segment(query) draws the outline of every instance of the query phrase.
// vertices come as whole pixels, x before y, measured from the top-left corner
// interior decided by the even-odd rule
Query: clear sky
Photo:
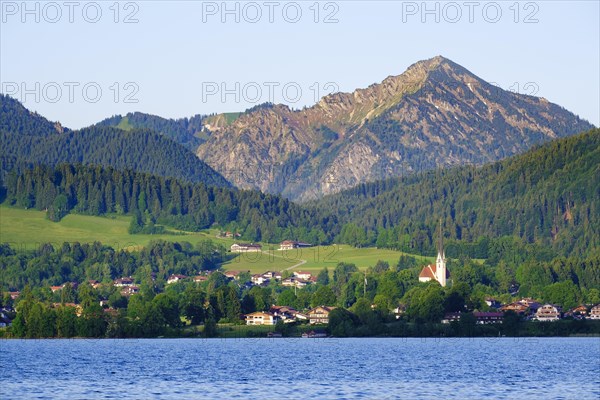
[[[503,88],[544,97],[599,126],[600,122],[600,1],[496,1],[418,2],[404,1],[297,1],[215,2],[197,1],[65,2],[7,1],[1,0],[0,79],[3,92],[23,101],[25,106],[70,128],[87,126],[114,114],[141,111],[171,118],[230,111],[240,111],[264,101],[285,103],[297,108],[314,103],[316,98],[335,90],[348,91],[382,81],[386,76],[399,74],[416,61],[442,55],[458,63],[482,78]]]

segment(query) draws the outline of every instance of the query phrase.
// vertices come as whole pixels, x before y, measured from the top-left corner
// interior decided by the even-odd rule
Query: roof
[[[331,312],[332,310],[336,308],[337,307],[329,306],[318,306],[312,309],[308,312],[310,314],[314,312],[319,309],[321,309],[327,312]]]
[[[434,264],[430,264],[422,268],[420,275],[419,273],[419,278],[425,278],[425,277],[436,280],[436,274],[437,266]],[[446,278],[449,278],[449,272],[447,268],[446,271]]]
[[[253,317],[257,316],[270,317],[274,317],[274,315],[272,313],[268,312],[252,312],[254,313],[246,314],[245,317],[253,316]]]
[[[473,314],[476,318],[479,317],[503,317],[504,314],[501,312],[473,312]]]

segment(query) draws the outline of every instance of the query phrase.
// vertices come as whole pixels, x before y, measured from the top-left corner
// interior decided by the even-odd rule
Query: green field
[[[194,244],[207,238],[216,239],[215,237],[205,232],[176,235],[163,234],[157,235],[128,234],[130,216],[113,216],[103,217],[69,214],[57,223],[47,220],[45,211],[27,210],[4,206],[0,206],[0,242],[8,242],[20,248],[27,249],[34,249],[41,243],[48,242],[59,245],[65,242],[73,242],[77,241],[83,243],[98,241],[111,246],[117,249],[143,247],[153,240],[162,239],[170,241],[187,241]],[[224,246],[233,241],[223,241]]]
[[[327,266],[332,271],[339,262],[353,263],[361,269],[373,266],[380,260],[387,261],[392,267],[396,264],[403,253],[398,251],[373,248],[357,248],[347,245],[335,245],[321,246],[287,251],[271,250],[266,250],[262,253],[245,253],[225,263],[223,267],[228,270],[248,270],[253,273],[258,273],[270,270],[278,271],[294,267],[293,270],[319,271]],[[414,256],[425,264],[434,261],[433,257]]]
[[[69,214],[57,223],[48,220],[44,211],[18,209],[2,205],[0,209],[0,242],[7,242],[17,248],[32,250],[37,248],[40,244],[49,242],[58,247],[64,242],[74,242],[87,243],[98,241],[118,249],[133,249],[145,246],[152,240],[185,241],[195,244],[201,240],[210,239],[228,248],[234,243],[234,239],[217,238],[215,230],[174,235],[164,234],[154,235],[128,234],[130,216],[108,216],[104,217]],[[354,263],[360,268],[372,267],[379,260],[388,261],[393,267],[404,252],[372,248],[354,248],[348,245],[336,245],[322,246],[286,251],[276,250],[279,246],[262,243],[264,251],[260,253],[243,253],[223,264],[225,270],[248,270],[255,274],[269,270],[279,271],[293,267],[297,270],[318,271],[327,266],[331,271],[340,262]],[[433,260],[433,258],[417,256],[425,263]]]

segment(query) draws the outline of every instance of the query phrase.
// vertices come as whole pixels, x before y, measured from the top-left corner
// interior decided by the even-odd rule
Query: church
[[[438,252],[437,259],[435,264],[430,264],[424,267],[419,275],[419,282],[427,282],[433,280],[438,281],[442,287],[445,287],[447,283],[447,279],[449,278],[449,274],[446,267],[446,261],[443,246],[443,238],[441,226],[441,222],[440,222],[438,246]]]

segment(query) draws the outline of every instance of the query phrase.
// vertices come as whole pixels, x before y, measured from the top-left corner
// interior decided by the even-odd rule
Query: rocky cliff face
[[[402,75],[388,77],[382,82],[351,93],[337,93],[324,97],[314,106],[298,112],[281,105],[266,105],[242,114],[236,119],[214,118],[209,139],[198,148],[197,155],[240,188],[256,188],[266,192],[279,193],[299,201],[313,199],[351,187],[359,183],[422,170],[468,163],[480,164],[525,151],[534,144],[586,130],[592,126],[566,110],[544,99],[505,91],[487,83],[457,64],[440,56],[411,65]]]

